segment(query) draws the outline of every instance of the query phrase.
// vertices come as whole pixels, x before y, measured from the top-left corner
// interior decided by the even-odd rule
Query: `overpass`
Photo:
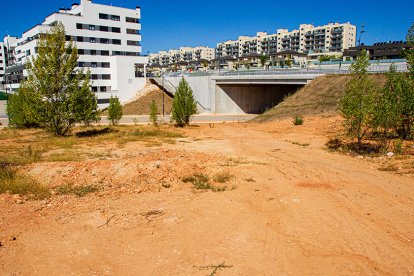
[[[286,96],[294,93],[314,79],[325,74],[325,72],[314,70],[285,70],[257,70],[225,72],[201,72],[186,74],[174,73],[166,74],[160,78],[152,78],[151,81],[162,87],[170,94],[174,94],[177,86],[182,77],[186,79],[192,89],[199,108],[199,112],[203,113],[226,114],[258,114],[273,107],[283,100]]]

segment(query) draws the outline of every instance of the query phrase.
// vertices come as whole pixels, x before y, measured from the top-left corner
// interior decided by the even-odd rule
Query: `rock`
[[[388,152],[387,155],[387,157],[393,157],[395,154],[392,152]]]

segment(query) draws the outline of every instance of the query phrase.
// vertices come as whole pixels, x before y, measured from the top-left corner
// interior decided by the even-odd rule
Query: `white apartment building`
[[[23,76],[27,75],[23,67],[28,58],[37,54],[36,44],[40,34],[48,31],[59,22],[64,24],[67,35],[67,40],[71,39],[76,43],[79,55],[78,68],[90,69],[91,75],[92,91],[96,93],[100,107],[106,107],[111,96],[119,97],[121,102],[126,102],[145,86],[145,68],[149,58],[141,56],[141,37],[140,33],[141,27],[140,20],[141,16],[140,7],[132,9],[96,4],[89,0],[81,0],[80,4],[73,4],[70,9],[62,9],[50,15],[40,24],[23,33],[23,35],[12,44],[15,60],[8,65],[6,72],[10,79],[9,84],[14,91],[19,85],[18,81],[12,79],[13,73],[23,71]]]
[[[3,85],[5,71],[6,65],[6,47],[3,42],[0,42],[0,90],[4,90],[4,83]]]
[[[153,66],[161,66],[176,65],[180,63],[194,63],[213,60],[215,57],[215,49],[210,47],[202,46],[196,47],[182,47],[178,50],[160,51],[159,53],[151,54],[149,57],[149,64]]]
[[[344,50],[355,46],[356,42],[356,26],[349,23],[331,23],[321,26],[314,26],[310,24],[301,24],[298,30],[278,29],[275,34],[268,34],[265,32],[258,32],[254,37],[245,36],[241,36],[236,40],[231,40],[217,44],[216,53],[217,58],[229,56],[237,58],[251,54],[263,54],[268,56],[272,56],[283,51],[295,51],[306,54],[311,58],[316,58],[321,55],[332,55],[341,56]]]

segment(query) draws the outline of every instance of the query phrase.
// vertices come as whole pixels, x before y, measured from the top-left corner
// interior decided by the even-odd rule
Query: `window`
[[[139,42],[135,41],[128,40],[127,43],[127,45],[132,46],[139,46]]]
[[[100,31],[107,32],[109,31],[109,28],[106,26],[100,26],[99,29]]]
[[[96,38],[92,37],[90,39],[90,43],[96,43]]]
[[[78,36],[77,38],[77,42],[83,42],[83,37],[82,36]]]
[[[111,75],[109,74],[103,74],[102,77],[103,80],[110,80],[111,79]]]
[[[102,52],[101,50],[101,55],[104,56],[109,56],[109,51],[103,50]]]
[[[92,55],[96,55],[96,50],[90,50],[90,54]]]
[[[83,29],[83,25],[79,23],[77,23],[76,26],[77,29]]]
[[[109,16],[106,14],[99,13],[99,19],[103,19],[107,20]]]
[[[101,44],[109,44],[109,39],[103,38],[101,38],[100,41]]]
[[[128,29],[126,30],[127,34],[130,34],[139,35],[139,30],[132,29]]]
[[[85,67],[85,62],[78,62],[78,67],[83,68],[81,67]]]
[[[89,30],[95,31],[96,29],[95,25],[89,25]]]
[[[26,56],[30,56],[31,55],[31,51],[29,50],[26,51]]]
[[[102,62],[101,65],[102,68],[110,68],[110,63],[108,62]]]
[[[114,40],[113,38],[112,43],[116,45],[121,45],[121,40],[115,39]]]
[[[118,21],[120,21],[120,16],[115,15],[111,15],[111,20]]]
[[[100,92],[107,92],[107,88],[103,86],[101,87],[100,88]]]
[[[67,35],[65,37],[66,41],[71,41],[71,36]]]
[[[96,74],[92,74],[91,77],[92,80],[97,80],[98,79],[98,75]]]
[[[97,100],[98,104],[109,104],[110,99],[99,99]]]
[[[96,92],[94,93],[98,92],[98,88],[93,86],[92,88],[92,92]]]
[[[78,49],[78,54],[80,55],[84,55],[84,50],[82,49]]]
[[[97,62],[92,62],[91,65],[92,68],[96,68],[97,66]]]
[[[126,17],[126,22],[131,23],[139,23],[140,22],[139,19],[136,18]]]
[[[120,33],[121,31],[121,29],[116,27],[112,27],[112,32],[116,33]]]

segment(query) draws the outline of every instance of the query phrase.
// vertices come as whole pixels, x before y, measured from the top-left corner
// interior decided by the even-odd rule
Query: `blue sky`
[[[97,3],[133,8],[138,5],[142,7],[142,17],[143,53],[152,52],[184,46],[193,46],[204,45],[214,47],[217,42],[236,38],[240,35],[253,35],[258,31],[274,32],[279,28],[296,29],[300,23],[309,23],[317,25],[324,24],[328,22],[350,22],[358,26],[364,23],[366,32],[361,41],[368,44],[390,40],[404,40],[406,32],[413,21],[414,1],[410,0],[385,1],[381,0],[367,0],[356,3],[352,1],[307,1],[303,0],[287,1],[264,0],[258,1],[224,0],[196,0],[192,1],[180,0],[91,0]],[[0,0],[0,38],[7,34],[20,36],[22,32],[39,23],[49,14],[63,7],[68,7],[77,0]]]

